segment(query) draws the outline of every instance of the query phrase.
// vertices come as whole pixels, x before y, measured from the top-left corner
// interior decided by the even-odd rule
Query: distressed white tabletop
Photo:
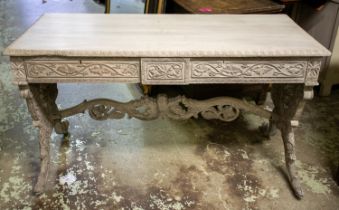
[[[102,14],[45,14],[25,33],[5,50],[5,55],[18,56],[86,56],[93,57],[97,56],[104,57],[252,57],[280,57],[303,56],[326,56],[330,55],[329,51],[312,38],[286,15],[159,15],[125,14],[106,15]]]

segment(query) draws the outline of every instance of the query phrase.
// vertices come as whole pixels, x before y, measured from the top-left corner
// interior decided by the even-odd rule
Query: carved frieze
[[[142,80],[144,84],[164,84],[183,83],[185,82],[185,78],[187,61],[184,59],[179,59],[175,58],[171,59],[163,59],[159,58],[161,59],[142,59],[141,64],[142,62]]]
[[[305,84],[309,86],[311,86],[318,85],[318,81],[319,73],[321,69],[321,60],[319,59],[312,59],[308,62],[307,71],[307,72],[305,80]]]
[[[303,78],[305,74],[307,63],[306,61],[280,61],[282,62],[276,61],[243,61],[239,62],[235,61],[192,61],[192,68],[191,77],[194,78],[274,78]]]
[[[183,78],[184,63],[167,62],[165,63],[153,63],[147,64],[146,69],[147,73],[148,71],[147,78],[149,80],[182,80]]]
[[[111,81],[140,82],[140,76],[143,84],[178,84],[201,83],[230,83],[234,82],[241,83],[262,82],[279,83],[283,82],[294,83],[304,83],[308,86],[313,86],[319,84],[317,82],[321,66],[321,62],[318,58],[294,60],[282,59],[276,60],[264,59],[250,60],[230,59],[226,60],[222,59],[199,59],[177,58],[146,58],[136,59],[106,60],[99,59],[85,60],[78,59],[70,60],[30,59],[26,60],[19,58],[11,58],[11,66],[16,83],[27,83],[27,81],[39,82],[54,81],[87,81],[86,79],[94,78],[100,81],[107,79]],[[225,78],[230,78],[226,81],[225,82]]]
[[[93,62],[80,62],[54,61],[41,61],[43,62],[27,61],[27,76],[31,78],[106,78],[138,78],[140,71],[139,66],[139,62],[135,61],[129,61],[99,62],[101,61]]]

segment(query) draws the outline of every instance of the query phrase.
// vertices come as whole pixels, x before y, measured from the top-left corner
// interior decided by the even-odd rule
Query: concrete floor
[[[317,98],[307,103],[300,127],[296,130],[298,167],[298,173],[305,191],[305,198],[300,201],[294,198],[286,180],[282,142],[278,133],[270,141],[262,137],[257,128],[264,120],[248,113],[232,123],[224,123],[217,121],[193,120],[178,122],[164,119],[148,122],[131,119],[99,122],[91,120],[86,114],[69,118],[71,136],[69,140],[62,141],[62,137],[54,134],[51,141],[52,161],[46,193],[36,196],[31,193],[38,174],[39,164],[37,131],[33,126],[24,101],[20,98],[16,87],[10,83],[12,76],[9,72],[9,58],[1,55],[0,62],[0,209],[125,209],[141,210],[156,209],[167,210],[199,209],[203,210],[222,209],[232,210],[267,209],[282,209],[311,210],[316,209],[339,210],[339,189],[332,179],[333,169],[339,158],[339,91],[334,91],[332,96],[327,98]],[[44,12],[81,12],[102,13],[104,8],[88,0],[48,0],[45,4],[40,0],[0,0],[0,51],[22,33]],[[60,94],[57,100],[61,107],[67,107],[82,102],[84,98],[107,97],[125,101],[141,96],[136,87],[121,84],[89,85],[68,84],[59,86]],[[119,12],[142,12],[142,3],[138,0],[113,0],[112,11]]]

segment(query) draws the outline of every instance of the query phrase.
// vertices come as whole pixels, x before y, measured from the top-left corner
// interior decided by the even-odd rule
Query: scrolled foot
[[[294,180],[290,180],[291,186],[293,190],[294,194],[298,199],[302,199],[304,196],[304,194],[301,186],[299,180],[295,178]]]

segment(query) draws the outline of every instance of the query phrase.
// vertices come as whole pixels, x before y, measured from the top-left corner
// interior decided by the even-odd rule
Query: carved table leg
[[[282,137],[284,143],[285,155],[285,159],[290,182],[290,183],[297,198],[303,198],[303,192],[298,179],[295,166],[296,157],[295,152],[295,139],[291,121],[295,115],[297,111],[299,105],[303,98],[304,84],[288,84],[284,85],[280,84],[277,84],[272,86],[272,98],[274,105],[274,109],[272,115],[272,121],[277,127],[281,131]]]
[[[61,122],[61,118],[57,107],[55,103],[55,100],[57,96],[57,88],[56,84],[30,84],[28,85],[19,85],[20,90],[22,96],[26,99],[27,105],[32,117],[34,126],[39,128],[39,134],[40,154],[41,162],[40,171],[36,185],[35,184],[34,192],[39,193],[43,191],[47,178],[49,165],[50,153],[50,136],[54,127],[57,133],[67,134],[68,122]]]
[[[47,180],[49,167],[50,157],[50,137],[52,132],[52,128],[51,124],[43,120],[41,120],[38,125],[34,125],[39,128],[39,136],[40,156],[41,163],[40,168],[40,172],[38,177],[37,182],[34,188],[34,193],[39,193],[43,192],[45,184]]]

